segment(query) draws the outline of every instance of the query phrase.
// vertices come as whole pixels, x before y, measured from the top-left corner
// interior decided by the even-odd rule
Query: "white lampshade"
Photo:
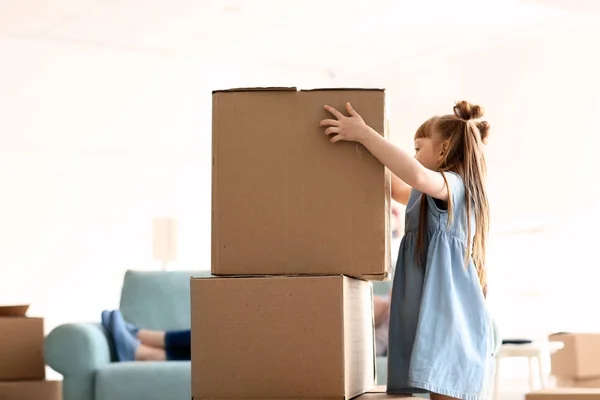
[[[176,261],[177,257],[177,232],[178,234],[177,220],[170,218],[156,218],[153,222],[153,255],[154,259],[165,264],[169,262]]]

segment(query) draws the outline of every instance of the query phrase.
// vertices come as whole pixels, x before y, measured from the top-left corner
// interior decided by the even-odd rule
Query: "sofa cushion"
[[[191,363],[187,361],[181,362],[170,361],[168,362],[122,362],[112,363],[100,369],[96,373],[95,400],[191,400]]]
[[[378,356],[376,359],[376,384],[379,386],[386,386],[387,384],[387,357],[383,356]]]
[[[375,295],[380,296],[388,296],[390,291],[392,287],[392,281],[388,280],[389,281],[381,281],[373,282],[373,291]]]

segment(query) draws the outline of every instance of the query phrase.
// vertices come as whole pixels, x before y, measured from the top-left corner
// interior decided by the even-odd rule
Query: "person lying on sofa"
[[[189,329],[185,330],[159,331],[142,329],[124,320],[122,313],[118,310],[103,311],[101,315],[102,325],[112,338],[115,344],[118,361],[191,361],[191,333]],[[388,298],[375,296],[374,301],[376,336],[376,350],[378,355],[385,355],[387,351],[387,334],[390,303]]]
[[[191,359],[191,330],[158,331],[141,329],[130,323],[124,320],[122,313],[118,310],[113,311],[103,311],[101,315],[101,321],[104,328],[114,340],[118,361],[182,361]]]
[[[390,302],[391,293],[387,296],[374,296],[374,312],[376,355],[379,356],[387,356],[387,355],[389,324]]]

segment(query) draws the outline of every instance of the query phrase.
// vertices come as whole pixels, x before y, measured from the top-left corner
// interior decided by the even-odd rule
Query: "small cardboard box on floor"
[[[564,348],[558,351],[551,356],[551,365],[552,375],[556,376],[558,386],[565,387],[572,387],[589,388],[600,387],[600,333],[559,333],[550,335],[549,340],[563,342]]]
[[[0,310],[0,400],[27,400],[31,399],[62,400],[61,381],[45,381],[45,364],[43,354],[44,330],[44,319],[22,316],[15,316],[12,312],[15,307],[3,306]]]
[[[556,376],[556,383],[557,387],[568,388],[600,388],[600,378],[596,377],[597,378],[579,378],[581,379],[573,378],[567,378]]]
[[[374,340],[372,287],[370,282],[339,276],[313,276],[225,277],[199,278],[191,280],[192,368],[192,396],[193,400],[220,399],[264,399],[309,398],[349,399],[375,388]]]
[[[319,124],[322,119],[335,118],[324,109],[325,104],[331,105],[346,114],[345,105],[349,101],[370,126],[382,135],[386,136],[385,93],[379,89],[322,89],[298,91],[294,88],[246,89],[213,92],[212,153],[212,275],[331,275],[340,274],[372,280],[384,280],[390,267],[389,221],[390,193],[390,174],[382,164],[360,144],[347,142],[330,143]]]
[[[10,381],[0,382],[0,400],[62,400],[62,382],[58,381],[50,381],[40,380],[38,381]]]
[[[45,379],[45,364],[43,354],[44,331],[43,318],[37,318],[4,316],[0,316],[0,381],[11,380],[41,380]]]
[[[525,400],[600,400],[600,389],[554,388],[556,389],[548,389],[526,394]]]

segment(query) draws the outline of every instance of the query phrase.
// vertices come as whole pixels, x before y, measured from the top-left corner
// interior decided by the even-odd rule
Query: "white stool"
[[[527,344],[506,344],[501,346],[496,356],[496,370],[494,388],[494,400],[499,400],[499,383],[500,361],[504,358],[527,358],[529,363],[529,381],[531,390],[535,390],[536,384],[534,374],[538,371],[541,389],[547,387],[546,376],[544,372],[542,359],[565,347],[562,342],[555,342],[541,341]]]

